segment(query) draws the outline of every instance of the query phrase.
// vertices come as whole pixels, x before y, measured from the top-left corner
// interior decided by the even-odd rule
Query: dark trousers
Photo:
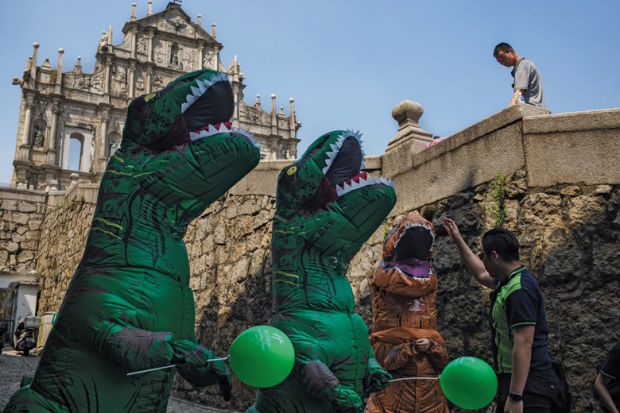
[[[558,381],[555,375],[551,369],[547,372],[538,372],[530,371],[526,383],[523,394],[523,399],[524,413],[551,413],[554,400],[557,396]],[[510,388],[511,373],[500,373],[498,376],[498,405],[496,413],[503,413],[505,404]]]

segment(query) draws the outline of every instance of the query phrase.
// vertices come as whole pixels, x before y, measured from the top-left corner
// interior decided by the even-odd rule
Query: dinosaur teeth
[[[360,179],[356,182],[354,178],[349,180],[337,186],[336,189],[337,194],[339,197],[344,195],[347,193],[360,188],[372,185],[385,185],[393,187],[392,181],[386,178],[381,177],[377,178],[369,178],[362,175],[356,178]]]

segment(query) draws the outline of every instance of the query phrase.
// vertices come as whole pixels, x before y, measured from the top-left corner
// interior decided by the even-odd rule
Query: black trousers
[[[547,372],[540,372],[530,371],[526,383],[523,394],[523,399],[524,413],[550,413],[555,399],[558,393],[558,384],[556,376],[551,369]],[[498,376],[498,404],[496,413],[503,413],[505,403],[507,399],[510,388],[511,373],[500,373]]]

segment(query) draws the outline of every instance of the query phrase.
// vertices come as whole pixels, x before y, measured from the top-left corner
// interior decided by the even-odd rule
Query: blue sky
[[[386,1],[348,0],[225,0],[184,0],[183,9],[194,18],[201,13],[205,28],[217,23],[217,38],[224,46],[221,56],[227,67],[235,54],[246,77],[245,101],[251,104],[260,93],[264,107],[269,107],[269,96],[274,93],[288,112],[288,98],[294,95],[298,118],[302,122],[300,152],[313,140],[328,130],[352,128],[364,132],[366,154],[380,155],[398,127],[390,112],[400,100],[411,99],[421,103],[425,110],[420,126],[436,135],[448,136],[504,108],[511,97],[509,69],[500,66],[492,57],[492,47],[501,40],[511,43],[520,54],[533,60],[542,74],[546,103],[554,113],[620,107],[620,56],[618,52],[620,0],[558,0],[513,2],[490,0],[394,0]],[[0,0],[0,38],[4,42],[0,54],[0,183],[10,182],[15,146],[20,94],[20,87],[11,85],[11,78],[21,75],[34,41],[40,42],[39,65],[46,56],[55,66],[59,47],[65,48],[63,67],[70,71],[77,57],[81,55],[85,71],[92,71],[96,47],[102,31],[113,25],[115,45],[122,40],[122,26],[130,17],[132,0],[24,0],[18,1]],[[137,0],[139,18],[146,15],[147,0]],[[163,10],[168,1],[154,0],[154,13]]]

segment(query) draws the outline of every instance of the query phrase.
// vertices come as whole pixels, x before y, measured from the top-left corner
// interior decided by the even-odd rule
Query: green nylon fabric
[[[492,309],[493,326],[495,331],[495,336],[494,338],[498,353],[497,357],[498,371],[501,373],[512,373],[512,358],[513,340],[511,330],[507,320],[505,304],[510,295],[521,288],[521,275],[522,267],[511,274],[506,284],[502,287],[498,293]]]
[[[191,141],[188,125],[191,116],[202,116],[205,105],[223,105],[224,111],[232,113],[232,101],[219,102],[210,94],[211,102],[197,101],[195,108],[181,112],[191,88],[208,90],[215,85],[227,96],[232,94],[228,81],[218,72],[203,70],[184,75],[159,92],[138,98],[130,105],[121,148],[111,157],[101,183],[95,212],[83,257],[70,283],[31,384],[19,390],[10,400],[4,412],[165,412],[175,370],[193,384],[199,386],[218,384],[226,389],[230,384],[230,372],[223,361],[208,362],[215,354],[197,343],[194,331],[195,309],[193,294],[189,286],[189,264],[183,236],[190,221],[258,164],[260,156],[257,148],[245,134],[228,130]],[[176,364],[178,368],[128,376],[128,372],[163,366]]]
[[[361,187],[338,197],[333,186],[324,175],[328,153],[334,153],[345,138],[358,140],[357,134],[343,131],[335,131],[326,134],[315,141],[298,161],[286,168],[279,174],[272,240],[272,290],[274,302],[274,315],[270,323],[286,333],[294,345],[296,356],[296,365],[290,376],[280,385],[258,391],[256,402],[248,411],[265,413],[363,411],[363,393],[384,388],[390,376],[377,362],[369,342],[367,327],[360,316],[354,313],[354,298],[346,273],[350,260],[384,220],[395,204],[396,196],[394,189],[384,181]]]

